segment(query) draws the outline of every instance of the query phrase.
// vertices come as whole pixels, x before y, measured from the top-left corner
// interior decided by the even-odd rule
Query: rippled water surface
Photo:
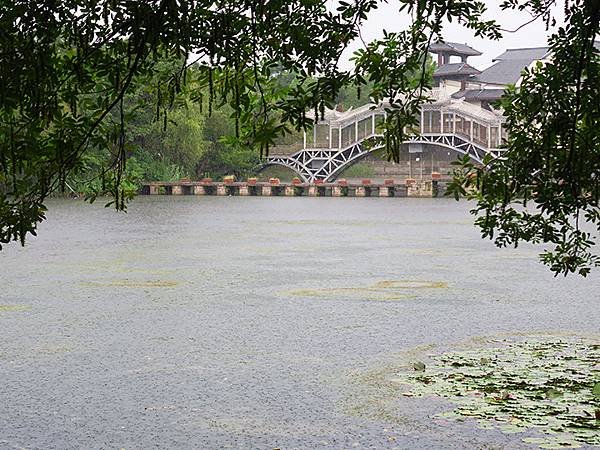
[[[600,331],[600,277],[556,279],[536,261],[537,249],[497,250],[490,242],[480,240],[465,203],[436,199],[235,198],[147,197],[136,200],[125,215],[77,201],[53,201],[39,237],[31,240],[24,249],[10,244],[0,254],[0,448],[524,448],[521,438],[491,430],[479,430],[467,423],[445,423],[428,419],[444,405],[421,399],[403,399],[376,377],[416,352],[441,350],[482,337],[566,332],[589,337]]]

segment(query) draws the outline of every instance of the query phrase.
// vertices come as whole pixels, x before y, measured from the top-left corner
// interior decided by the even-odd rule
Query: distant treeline
[[[216,103],[207,109],[205,101],[199,100],[199,93],[193,82],[195,67],[190,67],[187,74],[188,80],[167,108],[156,105],[157,92],[165,91],[164,95],[170,95],[161,85],[167,85],[170,75],[181,65],[181,61],[165,61],[160,64],[153,78],[138,86],[124,101],[127,121],[125,148],[127,152],[125,177],[128,183],[135,184],[141,181],[175,181],[183,178],[198,179],[205,177],[220,179],[224,176],[231,175],[241,178],[255,175],[260,162],[259,151],[239,144],[233,137],[235,133],[235,121],[233,112],[229,105]],[[68,178],[71,185],[82,192],[92,179],[92,185],[103,183],[102,174],[111,163],[104,149],[92,149],[85,153],[81,166]],[[369,101],[364,96],[360,98],[356,88],[348,87],[339,92],[338,104],[345,109],[362,105]],[[282,145],[302,142],[302,131],[291,130],[289,134],[280,139]],[[294,82],[294,77],[289,74],[278,74],[279,82],[284,85]],[[206,91],[203,96],[209,97]]]

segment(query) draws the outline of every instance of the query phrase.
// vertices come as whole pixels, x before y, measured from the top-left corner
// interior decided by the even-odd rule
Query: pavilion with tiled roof
[[[480,56],[482,53],[466,44],[463,44],[451,42],[443,42],[439,41],[432,44],[429,48],[430,52],[438,55],[438,66],[450,63],[450,56],[460,56],[462,62],[466,62],[468,57],[473,56]]]
[[[438,55],[438,66],[433,76],[435,86],[444,86],[446,83],[451,85],[456,83],[460,89],[465,89],[466,80],[473,76],[482,73],[467,63],[468,57],[481,55],[481,52],[465,44],[438,41],[429,47],[430,52]],[[459,56],[462,62],[450,62],[453,56]]]
[[[477,56],[482,53],[465,44],[447,43],[437,42],[430,47],[430,52],[438,55],[438,67],[434,74],[434,85],[444,89],[451,98],[479,105],[483,108],[490,109],[492,104],[501,98],[506,87],[518,83],[525,68],[530,67],[534,62],[549,57],[549,47],[542,47],[510,49],[493,59],[493,64],[485,70],[480,71],[466,63],[468,56]],[[451,56],[460,56],[462,63],[450,63]]]

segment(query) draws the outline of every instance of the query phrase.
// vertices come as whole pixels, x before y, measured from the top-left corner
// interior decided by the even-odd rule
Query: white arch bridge
[[[273,148],[274,153],[268,157],[262,166],[277,165],[288,167],[298,174],[305,182],[313,182],[318,179],[325,181],[330,181],[343,170],[369,153],[384,147],[383,133],[381,125],[386,117],[385,104],[379,106],[367,105],[344,113],[328,110],[325,115],[325,120],[318,121],[311,132],[305,133],[302,148],[283,154],[280,147]],[[485,155],[490,153],[497,157],[502,151],[499,147],[504,136],[502,115],[498,113],[464,101],[447,98],[422,106],[420,121],[420,133],[409,138],[406,142],[411,153],[421,152],[423,146],[431,145],[452,150],[469,156],[477,162],[481,163]]]

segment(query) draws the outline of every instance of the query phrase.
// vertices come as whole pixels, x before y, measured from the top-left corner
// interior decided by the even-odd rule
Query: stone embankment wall
[[[451,163],[461,155],[456,152],[447,150],[442,148],[431,148],[424,148],[422,152],[418,153],[410,153],[406,150],[401,151],[400,160],[398,163],[387,161],[382,151],[376,154],[370,154],[358,161],[355,165],[360,165],[369,175],[375,181],[379,181],[384,179],[391,178],[400,181],[410,178],[417,179],[425,179],[431,177],[432,172],[440,173],[442,181],[450,181],[453,168]],[[347,176],[342,172],[339,176],[350,180],[355,180],[352,176],[352,165],[347,170]]]

